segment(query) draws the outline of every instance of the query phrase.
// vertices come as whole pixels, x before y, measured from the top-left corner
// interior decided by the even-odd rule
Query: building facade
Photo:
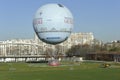
[[[64,55],[66,51],[70,48],[71,48],[71,46],[80,44],[82,45],[87,44],[91,45],[93,42],[94,38],[93,33],[72,33],[70,37],[67,40],[60,44],[56,45],[47,44],[38,39],[38,38],[35,34],[34,39],[15,39],[3,41],[0,41],[0,56],[11,56],[20,55],[18,56],[25,55],[38,55],[47,54],[51,54],[55,52],[55,51]]]

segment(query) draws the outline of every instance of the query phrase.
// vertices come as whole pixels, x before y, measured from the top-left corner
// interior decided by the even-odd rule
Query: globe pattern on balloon
[[[36,33],[39,39],[46,43],[53,44],[57,44],[62,42],[66,40],[67,40],[71,33],[73,29],[73,18],[72,14],[69,9],[64,6],[65,5],[57,4],[48,4],[41,6],[37,11],[35,14],[33,21],[33,26]]]

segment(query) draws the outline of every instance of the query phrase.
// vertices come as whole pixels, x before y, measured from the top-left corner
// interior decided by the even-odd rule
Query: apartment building
[[[91,33],[72,33],[68,39],[62,43],[61,43],[57,45],[55,45],[47,44],[38,39],[38,38],[35,34],[34,39],[15,39],[3,41],[0,41],[0,56],[15,55],[38,55],[45,54],[47,52],[53,52],[57,50],[59,50],[59,53],[65,54],[66,51],[70,48],[72,47],[70,46],[81,44],[81,45],[86,44],[87,44],[91,45],[93,42],[94,38],[93,33],[89,32]]]

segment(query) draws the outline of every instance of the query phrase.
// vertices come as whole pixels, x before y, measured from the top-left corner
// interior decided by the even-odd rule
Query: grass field
[[[62,65],[58,67],[53,67],[46,65],[48,64],[44,64],[36,63],[38,64],[26,63],[0,63],[0,80],[120,80],[120,64],[112,63],[111,67],[107,68],[101,68],[100,65],[102,63],[94,63],[84,62],[80,64],[78,63],[74,63],[76,64],[69,65],[69,63],[63,63],[68,65]]]

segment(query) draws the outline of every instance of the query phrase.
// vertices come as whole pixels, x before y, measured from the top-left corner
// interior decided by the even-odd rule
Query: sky
[[[21,39],[33,39],[34,37],[34,31],[32,23],[34,15],[38,8],[42,6],[43,5],[50,3],[59,3],[65,5],[72,13],[74,17],[74,28],[73,32],[92,32],[95,38],[104,42],[106,42],[116,40],[120,40],[120,0],[0,0],[0,40]]]

